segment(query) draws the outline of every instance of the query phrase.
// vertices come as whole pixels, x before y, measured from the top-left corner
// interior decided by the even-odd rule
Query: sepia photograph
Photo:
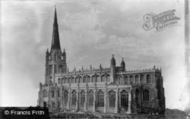
[[[1,0],[0,3],[0,94],[0,118],[5,119],[35,119],[39,118],[50,119],[190,119],[190,36],[189,0],[84,0]]]

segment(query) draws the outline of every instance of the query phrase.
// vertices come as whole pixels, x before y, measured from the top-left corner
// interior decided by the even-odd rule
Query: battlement
[[[157,72],[161,72],[161,68],[157,68],[154,66],[154,67],[149,69],[145,69],[131,70],[127,70],[123,73],[129,74],[134,73],[144,73]]]
[[[101,67],[97,69],[91,67],[90,69],[83,69],[83,66],[82,68],[78,70],[77,71],[75,67],[73,70],[74,71],[66,72],[65,75],[82,75],[89,74],[102,73],[109,73],[110,72],[110,68],[103,68]]]

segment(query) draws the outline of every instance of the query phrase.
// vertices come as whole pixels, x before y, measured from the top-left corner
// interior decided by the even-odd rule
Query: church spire
[[[57,19],[57,15],[56,8],[55,9],[54,17],[53,30],[52,39],[51,50],[55,49],[59,49],[57,50],[62,49],[60,47],[59,34]]]

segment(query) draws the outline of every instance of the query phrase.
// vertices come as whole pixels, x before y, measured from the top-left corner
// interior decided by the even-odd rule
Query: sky
[[[185,69],[185,63],[184,20],[184,0],[155,0],[154,2],[150,0],[61,0],[52,1],[48,0],[34,1],[18,1],[10,0],[8,1],[1,1],[1,40],[0,44],[1,50],[0,60],[1,58],[0,73],[1,77],[0,84],[0,106],[37,106],[37,101],[40,82],[44,83],[45,79],[45,53],[47,49],[50,49],[52,37],[53,20],[55,5],[57,10],[61,48],[66,50],[67,56],[67,66],[71,72],[74,68],[79,69],[82,67],[89,69],[91,64],[94,68],[98,68],[100,64],[105,68],[110,67],[110,60],[113,53],[116,60],[116,65],[120,65],[122,57],[124,58],[127,70],[147,69],[152,68],[155,66],[162,69],[162,74],[164,79],[164,83],[166,102],[166,107],[169,108],[186,109],[189,102],[189,98],[188,91],[186,87],[187,81]],[[144,23],[143,16],[150,13],[158,14],[175,9],[175,15],[180,18],[177,24],[157,32],[155,28],[147,31],[142,28]]]

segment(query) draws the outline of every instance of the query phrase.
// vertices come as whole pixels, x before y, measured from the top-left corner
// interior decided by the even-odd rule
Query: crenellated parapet
[[[124,72],[121,73],[127,73],[125,74],[131,73],[129,74],[134,73],[142,73],[155,72],[161,72],[161,68],[157,68],[154,66],[153,68],[147,69],[131,70],[127,70]]]
[[[56,74],[55,76],[57,77],[57,81],[58,85],[61,81],[63,84],[67,84],[84,83],[91,83],[98,82],[96,83],[104,82],[108,82],[106,83],[110,84],[127,85],[131,85],[150,84],[154,84],[153,86],[157,85],[155,84],[157,79],[161,80],[159,76],[161,76],[161,69],[153,67],[154,68],[138,70],[119,71],[118,70],[115,72],[113,81],[110,80],[112,73],[110,69],[110,68],[95,69],[85,70],[77,70],[79,71],[73,70],[73,72],[69,72],[61,74]],[[116,68],[117,70],[117,67]]]
[[[109,73],[110,72],[110,68],[101,68],[97,69],[93,68],[94,69],[80,69],[78,70],[74,69],[73,71],[69,72],[66,73],[71,75],[74,74],[80,75],[81,74],[82,75],[92,73]]]

